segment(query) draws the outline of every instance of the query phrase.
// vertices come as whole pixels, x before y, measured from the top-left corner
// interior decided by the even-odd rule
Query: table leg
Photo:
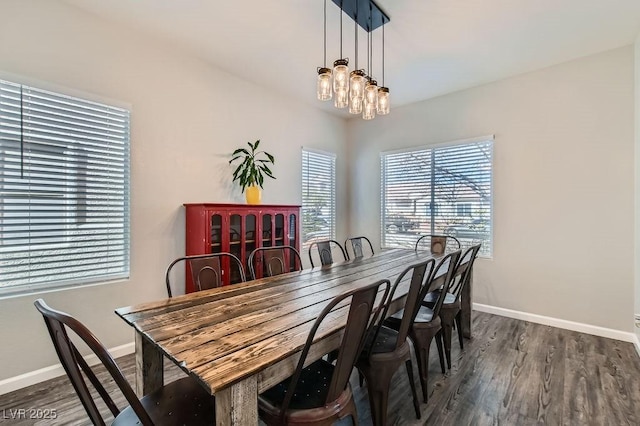
[[[135,338],[136,374],[136,392],[139,397],[146,395],[162,387],[164,383],[163,370],[163,357],[162,352],[158,349],[156,345],[151,342],[136,331]]]
[[[473,268],[470,272],[469,282],[463,287],[461,297],[461,324],[462,328],[463,336],[470,339],[471,337],[471,321],[472,301],[473,279]]]
[[[239,425],[246,426],[258,425],[258,405],[257,380],[256,376],[252,376],[236,384],[215,394],[216,408],[216,426],[226,426]]]

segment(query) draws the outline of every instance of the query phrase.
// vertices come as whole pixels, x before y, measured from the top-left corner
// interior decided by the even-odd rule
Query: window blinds
[[[336,203],[335,178],[335,154],[303,149],[302,154],[302,224],[303,246],[307,246],[315,240],[335,239]]]
[[[0,80],[0,294],[129,277],[129,132],[130,114],[127,110]]]
[[[464,247],[478,242],[482,243],[481,255],[490,256],[492,251],[492,155],[493,141],[492,137],[486,140],[436,147],[425,147],[413,150],[381,154],[382,180],[382,241],[384,247],[413,247],[418,234],[433,234],[450,235],[459,239]]]

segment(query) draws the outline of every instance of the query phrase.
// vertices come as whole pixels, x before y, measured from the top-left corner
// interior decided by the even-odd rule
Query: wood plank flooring
[[[465,340],[465,348],[462,352],[454,338],[451,370],[443,376],[440,371],[436,350],[432,351],[430,363],[429,404],[421,404],[421,419],[417,421],[413,410],[406,372],[403,368],[396,374],[390,399],[388,423],[392,425],[529,425],[538,424],[561,425],[640,425],[640,360],[632,344],[483,313],[474,312],[472,325],[474,340]],[[15,425],[90,425],[86,414],[65,376],[38,385],[0,396],[0,424]],[[355,373],[352,380],[361,425],[371,425],[366,386],[359,388]],[[11,411],[17,409],[56,409],[56,420],[9,419]],[[134,380],[134,357],[130,355],[116,360],[130,381]],[[182,376],[182,372],[172,365],[166,365],[165,379],[169,381]],[[116,393],[118,405],[123,405],[123,398]]]

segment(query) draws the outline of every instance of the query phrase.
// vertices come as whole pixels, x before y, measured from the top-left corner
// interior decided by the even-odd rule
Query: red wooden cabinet
[[[184,204],[186,211],[186,255],[192,255],[225,252],[229,252],[237,256],[242,262],[247,276],[249,271],[247,261],[250,254],[255,248],[285,245],[291,245],[300,251],[300,206],[292,205],[256,205],[234,204]],[[241,281],[237,268],[232,268],[228,260],[223,260],[222,269],[222,279],[225,286]],[[186,271],[185,284],[185,293],[196,291],[191,276],[190,271]],[[258,265],[258,276],[261,270]]]

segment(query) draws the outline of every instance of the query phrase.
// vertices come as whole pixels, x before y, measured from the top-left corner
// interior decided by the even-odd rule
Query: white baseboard
[[[634,333],[634,338],[633,342],[637,352],[640,357],[640,340],[637,334]]]
[[[549,317],[535,314],[482,304],[474,303],[473,309],[479,311],[507,317],[531,322],[584,333],[617,340],[635,343],[640,355],[638,336],[634,333],[628,332],[576,322]]]
[[[51,366],[5,379],[0,381],[0,395],[8,393],[31,385],[61,376],[66,374],[62,364],[57,364]],[[109,349],[110,354],[115,358],[134,353],[136,345],[132,342],[113,348]],[[96,355],[92,354],[84,358],[89,365],[95,365],[100,362]]]

